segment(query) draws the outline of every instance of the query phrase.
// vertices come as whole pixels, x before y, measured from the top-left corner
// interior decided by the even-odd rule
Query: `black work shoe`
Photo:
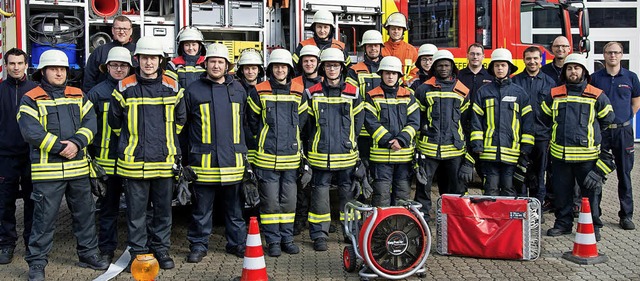
[[[174,261],[173,260],[170,256],[168,252],[169,251],[162,251],[154,253],[155,258],[158,260],[159,265],[161,269],[171,269],[175,267]]]
[[[281,246],[282,251],[283,251],[288,254],[292,255],[294,254],[298,254],[300,251],[299,247],[292,242],[286,242],[288,243],[283,243]]]
[[[556,236],[567,235],[572,233],[572,231],[573,230],[569,229],[552,228],[547,231],[547,236],[556,237]]]
[[[633,230],[635,229],[635,225],[632,220],[631,218],[624,218],[626,219],[621,219],[619,223],[620,227],[625,230]]]
[[[45,279],[45,265],[37,264],[29,266],[28,279],[30,281],[44,281]]]
[[[14,248],[12,248],[6,247],[8,248],[4,248],[0,249],[0,264],[7,264],[11,263],[13,256],[14,252]]]
[[[330,224],[329,229],[329,233],[335,233],[337,230],[336,226],[332,224]]]
[[[230,248],[226,249],[226,252],[230,254],[232,254],[239,258],[244,258],[245,251],[245,247],[243,246],[238,246],[234,248]]]
[[[109,263],[112,263],[113,261],[114,256],[114,252],[110,251],[112,252],[101,252],[101,254],[100,254],[102,259]]]
[[[201,261],[202,261],[203,257],[204,257],[207,255],[207,251],[202,249],[196,248],[191,250],[187,257],[187,262],[190,263],[197,263]]]
[[[84,268],[90,268],[96,270],[105,270],[109,267],[109,263],[103,259],[100,255],[96,254],[93,255],[88,257],[81,257],[79,258],[79,262],[77,265]]]
[[[594,233],[596,241],[599,242],[601,239],[600,228],[596,228],[598,227],[594,228]]]
[[[328,251],[327,238],[322,237],[314,240],[313,247],[314,250],[317,251]]]
[[[280,243],[272,243],[268,245],[268,256],[273,257],[279,257],[281,254],[281,248]]]

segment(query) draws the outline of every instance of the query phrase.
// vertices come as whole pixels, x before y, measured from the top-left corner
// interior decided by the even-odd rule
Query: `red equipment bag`
[[[524,197],[520,198],[495,196],[465,196],[450,194],[445,194],[437,201],[437,253],[444,255],[454,255],[484,258],[519,260],[534,260],[540,255],[541,227],[540,222],[541,206],[539,201],[535,198]]]

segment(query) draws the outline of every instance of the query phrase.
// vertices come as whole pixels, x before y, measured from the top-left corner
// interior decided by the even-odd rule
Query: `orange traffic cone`
[[[245,281],[268,281],[269,279],[267,274],[261,239],[259,231],[258,222],[256,217],[251,217],[248,232],[246,244],[245,254],[243,262],[243,267],[242,276],[234,279],[234,280]]]
[[[584,265],[591,264],[596,264],[605,262],[609,259],[606,255],[598,253],[591,212],[588,198],[583,197],[579,217],[574,245],[572,252],[565,252],[562,257],[575,263]]]

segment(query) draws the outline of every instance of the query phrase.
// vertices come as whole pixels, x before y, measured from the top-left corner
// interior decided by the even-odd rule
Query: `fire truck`
[[[117,15],[127,15],[133,22],[133,37],[154,36],[163,38],[165,52],[170,56],[176,56],[176,37],[181,28],[192,25],[201,29],[207,42],[220,42],[227,46],[235,61],[244,49],[252,48],[262,51],[266,61],[271,50],[278,48],[295,49],[297,43],[314,35],[310,28],[313,14],[321,8],[333,12],[337,29],[335,38],[344,42],[353,62],[364,56],[362,50],[357,47],[364,31],[377,28],[387,35],[382,25],[390,13],[401,12],[409,19],[409,30],[404,39],[416,47],[428,42],[453,51],[459,68],[466,66],[466,47],[475,42],[481,42],[486,48],[485,57],[490,57],[490,50],[503,47],[511,50],[518,64],[522,67],[521,52],[530,45],[541,45],[546,61],[552,58],[547,48],[554,37],[561,34],[568,37],[575,51],[588,52],[588,17],[581,0],[467,0],[463,1],[417,0],[207,0],[0,0],[2,32],[0,43],[3,52],[14,46],[28,51],[30,71],[37,67],[39,54],[51,48],[60,49],[68,55],[72,67],[71,76],[72,82],[79,83],[84,63],[94,48],[111,40],[110,26]],[[579,28],[571,28],[573,22],[578,21]]]

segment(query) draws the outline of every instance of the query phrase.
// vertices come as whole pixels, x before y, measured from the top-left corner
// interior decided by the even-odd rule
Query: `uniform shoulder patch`
[[[169,76],[163,74],[162,79],[162,84],[165,86],[170,88],[174,90],[174,92],[178,92],[180,87],[177,81]]]
[[[293,82],[299,83],[304,85],[303,79],[302,76],[297,76],[293,78],[292,81]]]
[[[588,83],[585,89],[582,94],[582,95],[586,97],[590,97],[596,99],[603,93],[603,90],[600,89],[589,84]]]
[[[334,39],[332,39],[332,47],[337,46],[339,49],[344,50],[345,46],[346,45],[342,42]]]
[[[312,45],[316,45],[314,39],[312,38],[308,38],[308,39],[301,41],[300,44],[301,46]]]
[[[125,77],[125,78],[119,82],[119,92],[122,92],[126,90],[128,88],[137,85],[137,79],[135,75],[135,74]]]
[[[303,96],[302,95],[304,91],[304,85],[301,83],[296,82],[292,80],[290,87],[290,92],[299,96]]]
[[[410,97],[411,93],[411,91],[410,91],[404,87],[400,86],[397,92],[397,97]]]
[[[368,96],[373,99],[379,98],[383,98],[384,96],[384,92],[381,87],[377,87],[368,92],[367,93]]]
[[[458,80],[454,86],[454,91],[461,95],[462,96],[466,98],[469,93],[469,89],[463,83]]]
[[[436,80],[436,78],[434,77],[430,77],[429,79],[425,80],[426,81],[422,83],[425,84],[429,85],[433,87],[437,87]]]
[[[356,73],[360,72],[364,72],[369,73],[369,71],[365,63],[363,62],[361,62],[351,66],[350,68],[354,70]]]
[[[272,92],[272,89],[269,81],[265,81],[256,85],[255,88],[257,92],[259,95],[263,94],[267,94]]]
[[[43,100],[50,99],[50,98],[46,92],[40,87],[39,86],[32,89],[25,94],[27,96],[33,100]]]
[[[72,98],[81,98],[83,97],[83,93],[81,89],[75,87],[67,86],[64,91],[65,97]]]
[[[565,85],[560,85],[562,86],[558,86],[551,89],[551,97],[554,98],[559,98],[566,97],[567,95],[567,91]]]

